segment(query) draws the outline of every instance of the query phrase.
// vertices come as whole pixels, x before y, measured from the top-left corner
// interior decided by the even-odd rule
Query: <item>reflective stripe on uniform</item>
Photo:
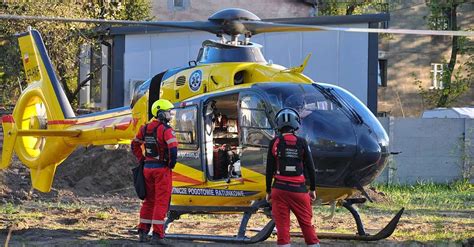
[[[148,224],[152,224],[152,220],[146,219],[144,219],[140,218],[140,223]]]
[[[166,220],[167,219],[163,220],[152,220],[152,222],[151,223],[155,225],[164,225]]]
[[[164,220],[154,220],[144,219],[140,218],[140,223],[149,224],[154,224],[161,225],[165,224],[165,223],[167,219],[166,217]]]
[[[176,138],[172,138],[166,141],[167,144],[173,143],[178,141],[177,140]]]

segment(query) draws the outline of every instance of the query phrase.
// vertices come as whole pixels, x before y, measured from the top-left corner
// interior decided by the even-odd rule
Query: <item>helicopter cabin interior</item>
[[[273,135],[273,130],[269,122],[263,99],[258,94],[251,92],[238,92],[234,91],[209,97],[203,101],[200,107],[196,104],[192,104],[181,107],[177,107],[173,110],[174,118],[169,124],[174,128],[179,145],[178,162],[185,164],[198,170],[205,171],[207,181],[223,181],[228,182],[242,177],[240,161],[246,167],[252,166],[253,170],[264,172],[264,164],[268,145]],[[202,115],[198,113],[201,109]]]
[[[240,177],[240,161],[238,148],[239,144],[238,115],[238,94],[233,94],[212,98],[206,101],[204,105],[205,142],[206,150],[206,162],[208,170],[208,175],[210,180],[228,179],[234,177]]]
[[[267,151],[267,147],[273,135],[273,130],[268,119],[264,101],[257,93],[245,92],[237,92],[213,97],[206,100],[203,107],[204,112],[206,160],[209,179],[214,180],[237,178],[241,177],[240,168],[240,162],[247,167],[252,165],[254,170],[264,169],[264,165]]]

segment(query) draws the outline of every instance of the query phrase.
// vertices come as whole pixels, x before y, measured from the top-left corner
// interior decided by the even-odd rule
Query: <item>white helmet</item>
[[[278,130],[280,130],[284,127],[289,127],[293,129],[294,130],[298,130],[300,126],[301,122],[300,117],[298,113],[295,109],[291,108],[282,108],[276,115],[275,120],[276,126]]]

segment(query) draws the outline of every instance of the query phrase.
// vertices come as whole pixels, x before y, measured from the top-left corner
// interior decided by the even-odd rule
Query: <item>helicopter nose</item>
[[[376,163],[380,160],[382,151],[376,137],[368,133],[365,133],[359,136],[357,145],[358,151],[356,155],[355,164],[354,164],[356,169],[363,169]]]

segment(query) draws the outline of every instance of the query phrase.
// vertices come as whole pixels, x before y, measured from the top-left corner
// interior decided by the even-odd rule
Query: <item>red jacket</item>
[[[168,160],[169,164],[165,164],[172,169],[176,163],[178,142],[177,141],[174,130],[168,125],[162,123],[154,118],[152,121],[148,123],[146,132],[149,133],[153,132],[153,128],[157,128],[156,134],[158,146],[163,150],[167,150],[169,159]],[[145,157],[142,147],[144,143],[144,135],[145,137],[144,129],[145,125],[140,127],[139,131],[134,139],[132,140],[131,147],[133,153],[137,158],[139,162],[146,161],[157,161],[154,157]]]

